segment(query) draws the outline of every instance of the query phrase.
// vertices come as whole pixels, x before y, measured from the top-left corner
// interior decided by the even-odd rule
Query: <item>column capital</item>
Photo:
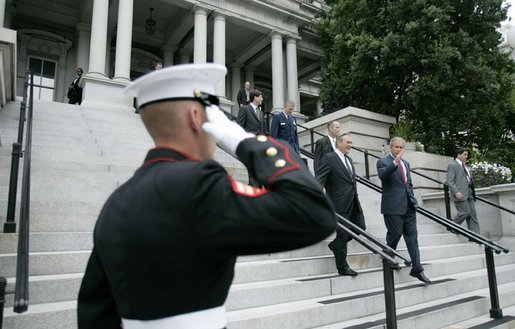
[[[283,34],[277,31],[271,31],[269,34],[269,35],[272,40],[277,39],[281,39],[282,41],[283,35]]]
[[[213,15],[214,16],[213,18],[216,22],[216,20],[220,20],[225,21],[226,19],[226,15],[220,12],[216,11],[215,11]]]
[[[244,63],[233,61],[230,65],[231,68],[241,68],[243,64]]]
[[[207,9],[198,5],[194,5],[192,9],[191,8],[191,12],[195,14],[196,15],[203,15],[207,16]]]

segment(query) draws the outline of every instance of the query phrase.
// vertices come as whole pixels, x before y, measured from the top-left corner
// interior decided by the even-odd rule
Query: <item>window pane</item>
[[[53,89],[42,88],[41,90],[41,94],[39,99],[41,100],[48,101],[53,101]]]
[[[49,78],[53,79],[55,75],[55,67],[56,63],[54,62],[44,61],[43,64],[43,75],[45,78]]]
[[[40,76],[42,72],[42,60],[40,59],[34,58],[30,58],[29,63],[29,69],[33,72],[36,77],[36,75]]]

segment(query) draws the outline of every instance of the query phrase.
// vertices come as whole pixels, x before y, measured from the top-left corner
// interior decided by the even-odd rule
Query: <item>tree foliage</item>
[[[324,56],[322,61],[323,83],[321,94],[322,102],[328,112],[348,106],[353,106],[411,121],[416,139],[423,143],[429,152],[451,155],[457,145],[474,146],[481,150],[494,150],[499,144],[513,137],[514,103],[512,97],[514,82],[515,65],[506,54],[499,51],[501,35],[496,29],[506,17],[507,7],[499,0],[334,0],[326,2],[333,8],[321,16],[318,24]]]

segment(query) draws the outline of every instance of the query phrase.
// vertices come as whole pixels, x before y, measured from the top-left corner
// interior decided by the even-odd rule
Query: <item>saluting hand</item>
[[[255,137],[255,135],[247,132],[238,124],[228,119],[226,115],[215,105],[206,106],[206,113],[208,121],[203,124],[203,129],[214,137],[221,148],[236,158],[236,150],[238,145],[243,139]]]

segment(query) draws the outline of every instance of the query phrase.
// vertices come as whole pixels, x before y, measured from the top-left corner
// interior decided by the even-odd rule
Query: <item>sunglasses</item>
[[[212,95],[201,91],[197,89],[195,89],[193,93],[194,93],[194,98],[202,103],[206,106],[209,106],[214,105],[219,106],[220,102],[218,96]]]

